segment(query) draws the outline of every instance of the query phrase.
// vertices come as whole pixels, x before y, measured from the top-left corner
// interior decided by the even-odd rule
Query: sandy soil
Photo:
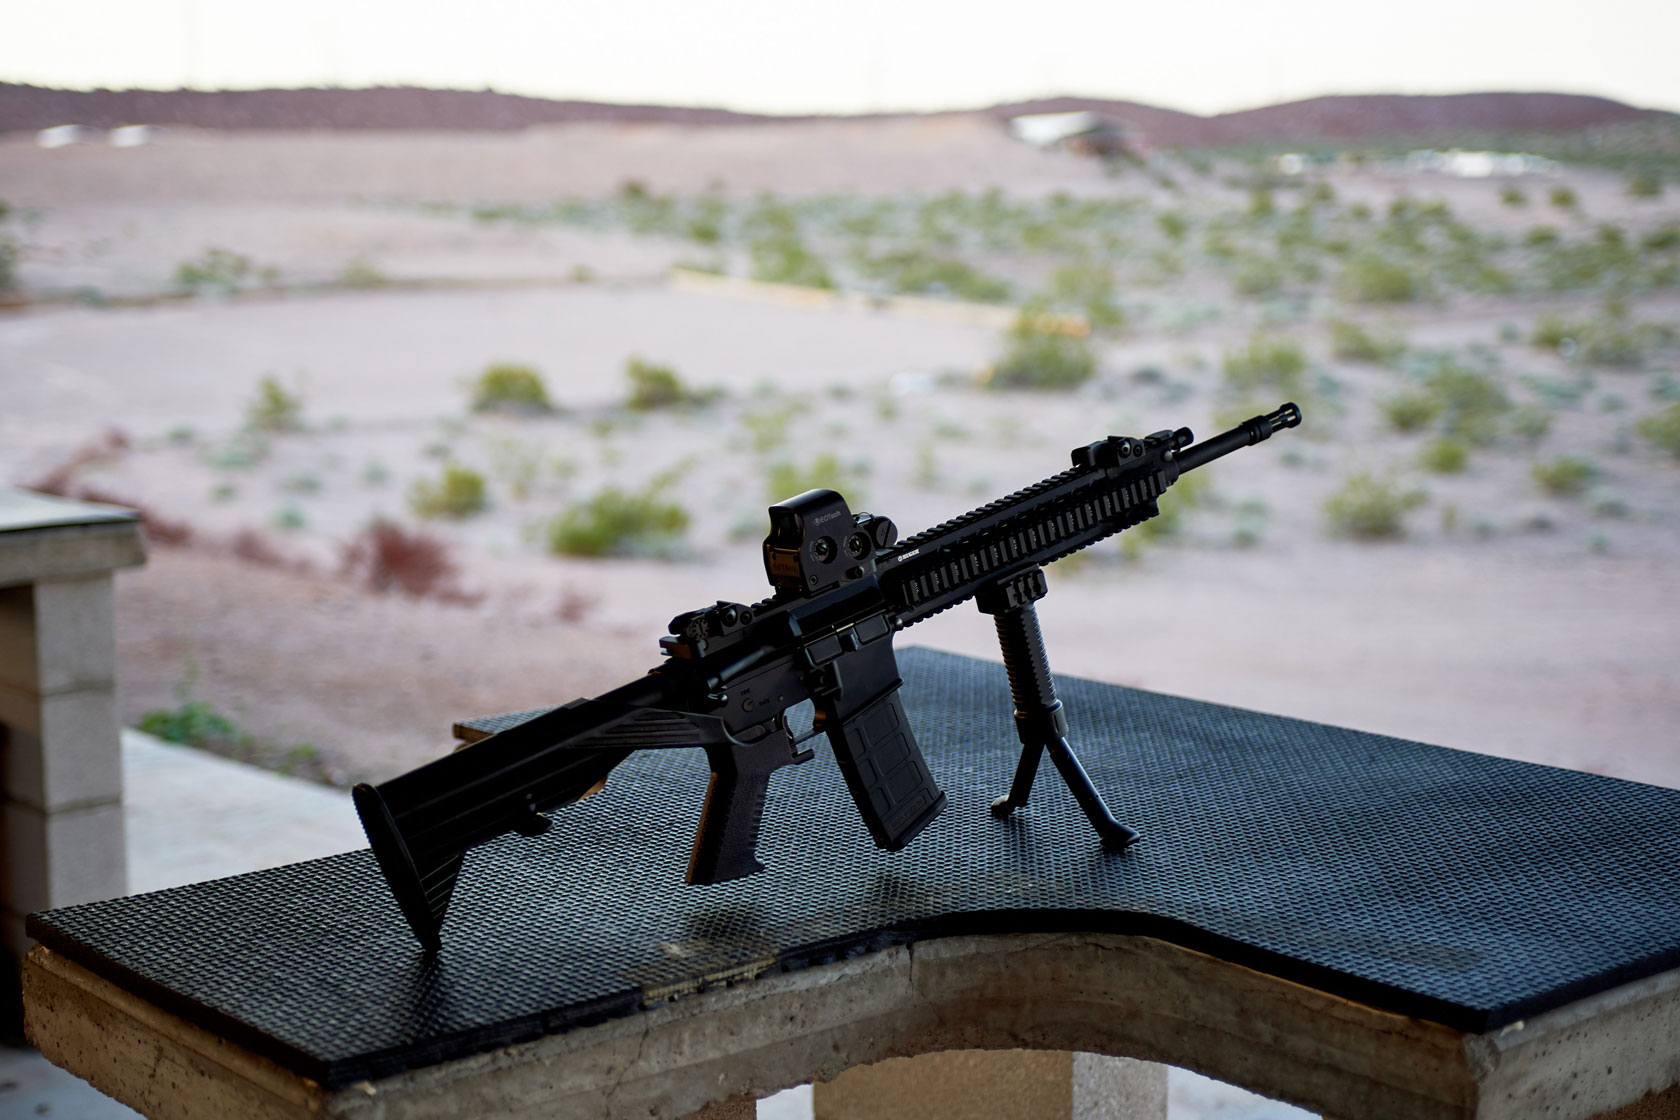
[[[532,230],[421,216],[416,202],[534,200],[611,191],[627,177],[664,189],[923,191],[996,184],[1019,194],[1156,190],[1141,174],[1116,184],[1089,162],[1024,150],[978,120],[703,130],[577,126],[513,136],[176,136],[152,148],[39,150],[0,140],[0,196],[29,210],[24,279],[44,290],[93,285],[110,292],[159,290],[178,261],[213,246],[233,247],[301,284],[331,279],[360,256],[394,279],[452,282],[439,291],[305,292],[116,309],[46,307],[0,315],[0,479],[35,478],[112,424],[129,433],[131,449],[82,471],[80,479],[191,523],[195,545],[154,549],[151,565],[118,580],[123,716],[174,705],[184,683],[268,742],[316,744],[335,777],[385,777],[437,753],[454,718],[589,695],[648,667],[669,616],[720,597],[749,600],[764,594],[757,552],[768,465],[833,452],[868,506],[914,530],[1062,468],[1069,448],[1104,434],[1209,423],[1220,354],[1250,331],[1247,310],[1194,330],[1167,329],[1174,303],[1213,298],[1204,291],[1141,293],[1142,328],[1102,347],[1102,377],[1076,396],[988,395],[961,381],[993,357],[999,340],[988,328],[867,310],[805,308],[671,290],[658,277],[689,249],[662,239],[549,227]],[[1214,501],[1190,521],[1184,541],[1057,572],[1042,614],[1059,671],[1680,787],[1680,592],[1678,468],[1626,434],[1629,415],[1592,404],[1616,393],[1643,409],[1649,373],[1601,373],[1594,398],[1559,418],[1539,447],[1479,455],[1463,477],[1417,479],[1431,494],[1403,542],[1366,546],[1326,539],[1319,505],[1347,470],[1407,463],[1424,437],[1388,433],[1375,415],[1384,373],[1332,362],[1318,327],[1297,333],[1342,386],[1340,417],[1215,466]],[[404,517],[405,493],[447,458],[478,466],[491,478],[493,509],[462,524],[439,524],[480,603],[469,608],[362,592],[336,573],[340,549],[374,513]],[[695,523],[679,560],[584,561],[546,556],[536,538],[546,517],[611,480],[637,486],[665,471]],[[1499,337],[1575,300],[1459,301],[1385,316],[1421,346],[1489,346],[1520,371],[1559,376],[1562,360]],[[464,381],[497,358],[536,364],[565,413],[528,420],[469,415]],[[677,364],[688,383],[727,391],[710,410],[636,418],[622,413],[624,360],[634,353]],[[269,373],[304,395],[308,431],[272,437],[253,467],[227,465],[255,382]],[[1416,187],[1447,197],[1464,219],[1517,231],[1538,219],[1499,207],[1490,183],[1410,183],[1373,174],[1337,180],[1338,195],[1377,203]],[[1625,517],[1594,518],[1585,502],[1540,497],[1527,478],[1531,461],[1567,452],[1592,455]],[[1630,204],[1616,179],[1571,172],[1587,214],[1642,230],[1674,216],[1673,204]],[[967,610],[940,616],[903,640],[995,657],[989,622]],[[260,528],[280,554],[314,565],[307,573],[238,560],[225,542],[242,527]],[[1637,301],[1640,318],[1680,322],[1680,300],[1659,295]],[[755,450],[755,422],[779,413],[781,442]],[[1165,383],[1134,375],[1150,366],[1171,371]],[[598,282],[570,282],[583,263]]]

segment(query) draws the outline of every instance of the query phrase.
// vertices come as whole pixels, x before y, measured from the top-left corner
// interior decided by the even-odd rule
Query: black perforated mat
[[[827,752],[774,778],[760,848],[766,873],[720,886],[686,887],[681,881],[708,774],[700,751],[643,752],[617,769],[603,794],[559,812],[557,826],[540,839],[507,836],[468,855],[436,962],[424,958],[365,850],[250,875],[33,915],[28,931],[51,948],[167,1008],[333,1088],[618,1015],[771,967],[792,969],[948,933],[1074,929],[1150,934],[1390,1010],[1478,1032],[1680,964],[1680,792],[1071,679],[1060,681],[1081,759],[1141,840],[1122,856],[1105,855],[1047,761],[1028,809],[1007,823],[989,817],[987,804],[1005,788],[1018,755],[1002,666],[921,650],[901,653],[905,703],[949,807],[905,852],[874,850]]]

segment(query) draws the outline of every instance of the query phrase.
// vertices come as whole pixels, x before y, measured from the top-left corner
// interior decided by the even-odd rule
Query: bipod
[[[1099,837],[1105,850],[1119,852],[1136,840],[1140,833],[1115,819],[1075,755],[1067,739],[1068,725],[1061,701],[1057,698],[1034,602],[1048,592],[1042,568],[1035,567],[977,595],[978,609],[994,617],[1015,707],[1014,716],[1023,751],[1008,794],[995,800],[990,809],[995,816],[1006,817],[1026,804],[1044,751],[1048,750],[1055,767]]]

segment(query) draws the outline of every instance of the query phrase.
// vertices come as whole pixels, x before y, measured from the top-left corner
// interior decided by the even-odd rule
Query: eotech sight
[[[696,746],[706,749],[712,775],[686,875],[689,883],[717,883],[763,870],[754,852],[769,778],[775,769],[813,757],[800,744],[824,731],[871,838],[886,851],[902,849],[936,817],[947,800],[930,773],[901,706],[892,635],[968,598],[995,618],[1024,749],[1009,792],[991,806],[1001,816],[1025,805],[1043,752],[1047,751],[1107,850],[1122,851],[1138,834],[1114,819],[1066,742],[1067,723],[1051,677],[1033,602],[1047,592],[1042,566],[1157,515],[1157,498],[1185,472],[1302,421],[1292,402],[1197,445],[1188,428],[1137,438],[1113,437],[1073,450],[1071,469],[900,542],[891,520],[850,511],[841,494],[815,489],[771,508],[763,561],[775,594],[754,605],[726,602],[677,616],[661,643],[668,658],[647,675],[593,699],[574,700],[377,786],[358,784],[354,800],[379,865],[413,931],[430,951],[439,948],[442,921],[466,850],[506,832],[538,835],[551,824],[545,812],[588,796],[633,750]],[[810,700],[817,716],[811,734],[796,740],[785,717],[789,708]]]

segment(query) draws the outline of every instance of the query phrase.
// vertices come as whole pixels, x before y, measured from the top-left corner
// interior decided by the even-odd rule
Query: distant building
[[[1140,130],[1126,121],[1095,111],[1033,114],[1012,117],[1010,123],[1011,131],[1016,138],[1040,148],[1071,151],[1078,154],[1111,157],[1144,158],[1148,153],[1147,145]]]
[[[102,136],[101,130],[87,126],[71,124],[66,124],[40,130],[36,136],[37,146],[43,148],[58,148],[80,143],[95,141]]]
[[[1431,172],[1462,178],[1514,177],[1537,174],[1548,175],[1556,172],[1557,164],[1546,158],[1528,154],[1484,151],[1465,151],[1456,149],[1447,151],[1419,150],[1410,153],[1405,160],[1407,170],[1415,172]]]

